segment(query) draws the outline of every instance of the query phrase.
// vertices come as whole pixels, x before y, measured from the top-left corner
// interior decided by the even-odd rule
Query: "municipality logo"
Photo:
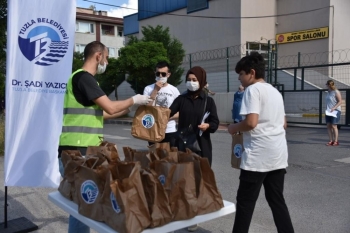
[[[19,47],[23,55],[30,61],[37,65],[44,66],[49,66],[61,61],[67,52],[69,43],[67,33],[63,27],[60,23],[54,20],[46,18],[36,18],[38,19],[33,19],[24,24],[20,30],[18,40]]]
[[[95,202],[97,198],[99,191],[97,186],[94,181],[90,180],[86,180],[81,186],[81,191],[80,189],[82,199],[88,204],[91,204]]]
[[[160,175],[158,178],[161,184],[164,186],[164,185],[166,181],[166,179],[164,175]]]
[[[155,125],[155,120],[153,116],[154,115],[148,114],[147,114],[143,116],[142,119],[142,124],[145,128],[149,129],[149,128],[153,127],[154,123]]]
[[[116,200],[115,196],[113,192],[111,192],[110,197],[111,203],[113,208],[115,212],[119,214],[121,211],[121,209]]]
[[[234,147],[233,151],[234,155],[238,158],[241,158],[242,152],[242,145],[240,144],[236,144]]]

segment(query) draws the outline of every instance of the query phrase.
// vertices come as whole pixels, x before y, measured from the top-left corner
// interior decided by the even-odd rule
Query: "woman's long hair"
[[[336,90],[338,88],[336,88],[333,80],[328,80],[327,83],[328,87],[332,90]]]

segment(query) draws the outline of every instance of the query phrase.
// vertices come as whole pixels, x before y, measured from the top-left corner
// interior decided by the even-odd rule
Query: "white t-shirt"
[[[281,94],[271,85],[267,83],[259,82],[246,88],[243,98],[241,108],[240,115],[244,116],[251,113],[255,113],[259,115],[258,124],[252,131],[243,132],[243,143],[245,151],[242,155],[242,158],[240,168],[246,170],[252,171],[265,172],[286,168],[288,165],[288,153],[284,125],[285,113],[283,100]]]
[[[166,86],[161,88],[158,92],[156,98],[156,106],[170,107],[173,102],[180,94],[178,89],[172,85],[168,83]],[[166,132],[167,133],[176,132],[177,130],[176,128],[176,124],[175,120],[170,120],[167,125]],[[154,89],[155,84],[151,84],[151,85],[146,86],[144,90],[144,95],[148,95],[149,95],[149,97]]]

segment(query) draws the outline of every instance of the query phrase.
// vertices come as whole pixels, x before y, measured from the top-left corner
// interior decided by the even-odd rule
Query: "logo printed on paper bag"
[[[113,208],[115,212],[119,214],[121,211],[120,207],[117,202],[115,196],[113,192],[111,192],[110,197],[111,203]]]
[[[91,204],[95,202],[97,198],[99,191],[97,186],[94,181],[90,180],[86,180],[81,186],[81,191],[80,189],[82,199],[88,204]]]
[[[145,128],[149,129],[149,128],[153,127],[154,123],[155,125],[155,120],[153,116],[154,115],[148,114],[147,114],[143,116],[142,119],[142,124]]]
[[[242,152],[242,145],[240,144],[236,144],[234,147],[233,151],[234,155],[238,158],[241,158]]]
[[[158,178],[161,184],[164,186],[166,179],[164,175],[160,175]]]
[[[60,23],[54,20],[46,18],[38,18],[36,19],[32,19],[25,23],[20,30],[18,38],[18,44],[21,51],[24,56],[30,61],[37,65],[44,66],[49,66],[54,64],[58,62],[63,59],[68,50],[69,41],[68,40],[69,38],[66,31]]]

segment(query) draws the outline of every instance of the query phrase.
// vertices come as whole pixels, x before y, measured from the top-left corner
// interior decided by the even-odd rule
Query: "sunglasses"
[[[167,72],[155,72],[156,76],[160,76],[165,77],[167,76]]]

